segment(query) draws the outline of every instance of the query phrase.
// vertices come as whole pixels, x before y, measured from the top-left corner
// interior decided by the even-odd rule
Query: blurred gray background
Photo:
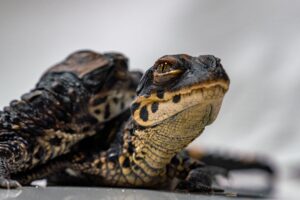
[[[158,57],[166,54],[187,53],[196,56],[202,54],[213,54],[220,58],[231,79],[231,85],[218,118],[193,145],[206,148],[228,150],[232,152],[260,153],[270,156],[281,165],[282,176],[287,176],[300,162],[300,116],[299,112],[300,84],[300,1],[281,0],[266,1],[256,0],[247,1],[231,0],[224,1],[210,0],[171,0],[167,1],[157,0],[146,1],[140,0],[119,1],[115,0],[105,1],[90,0],[86,1],[74,0],[53,1],[29,0],[25,1],[9,0],[0,0],[0,107],[8,105],[9,101],[16,98],[33,87],[42,73],[50,66],[63,59],[73,51],[81,49],[92,49],[98,51],[121,51],[130,58],[131,69],[147,70]]]

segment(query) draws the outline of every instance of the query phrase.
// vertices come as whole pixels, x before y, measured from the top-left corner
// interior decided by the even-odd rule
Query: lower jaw
[[[142,141],[141,142],[144,146],[147,153],[143,155],[145,161],[151,165],[151,168],[159,169],[163,169],[177,153],[184,149],[188,145],[201,134],[205,127],[212,119],[213,106],[210,104],[206,105],[196,104],[175,115],[172,117],[165,120],[160,124],[154,127],[148,128],[148,131],[144,132],[146,130],[141,130],[136,133]],[[153,133],[150,138],[149,133]]]

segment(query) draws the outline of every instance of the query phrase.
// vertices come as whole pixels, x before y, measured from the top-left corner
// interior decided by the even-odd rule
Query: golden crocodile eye
[[[165,73],[170,71],[171,69],[171,64],[167,62],[162,62],[164,63],[160,63],[157,67],[156,72],[159,73]]]
[[[163,84],[172,80],[177,77],[184,72],[180,69],[174,69],[169,63],[165,62],[158,65],[157,66],[156,71],[155,69],[153,76],[154,74],[154,83],[159,84]]]

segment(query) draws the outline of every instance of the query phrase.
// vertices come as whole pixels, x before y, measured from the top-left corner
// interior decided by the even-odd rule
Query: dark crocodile
[[[101,93],[107,92],[104,98],[99,98],[87,104],[98,124],[104,120],[100,129],[89,125],[90,129],[98,133],[81,140],[78,144],[73,145],[69,154],[63,155],[30,169],[12,174],[14,179],[25,185],[36,179],[48,177],[52,184],[65,185],[97,185],[169,189],[176,189],[200,192],[222,192],[222,189],[216,188],[212,186],[216,174],[227,175],[228,171],[239,169],[258,169],[263,170],[272,175],[274,170],[267,162],[255,159],[249,159],[245,157],[228,157],[228,155],[209,154],[199,151],[188,151],[184,148],[201,134],[206,126],[211,124],[216,118],[222,103],[223,98],[229,87],[229,79],[218,58],[210,55],[195,57],[181,54],[162,57],[146,72],[137,87],[137,97],[133,100],[130,110],[120,110],[116,109],[116,116],[111,118],[99,117],[95,113],[100,114],[109,102],[119,102],[114,97],[121,92],[114,93],[110,89],[106,90],[102,88]],[[139,73],[130,72],[128,77],[132,78],[131,82],[135,83],[139,77]],[[128,94],[128,90],[121,88],[123,94]],[[109,77],[107,85],[112,85]],[[91,108],[92,105],[98,105],[98,108]],[[132,84],[130,88],[135,88],[136,84]],[[101,112],[95,111],[101,106]]]
[[[127,59],[124,55],[117,53],[100,54],[92,51],[80,51],[72,54],[63,61],[52,67],[44,74],[34,89],[22,96],[20,100],[13,100],[0,114],[0,187],[8,188],[19,187],[20,185],[17,181],[10,179],[11,175],[29,170],[44,164],[53,159],[61,155],[68,153],[73,146],[84,138],[94,135],[102,129],[104,123],[115,117],[127,109],[134,96],[134,92],[141,74],[137,72],[128,72]],[[111,136],[106,136],[106,138],[114,138]]]

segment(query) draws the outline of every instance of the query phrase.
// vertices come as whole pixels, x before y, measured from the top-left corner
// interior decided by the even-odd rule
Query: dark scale
[[[51,87],[52,91],[57,92],[55,93],[59,93],[59,94],[64,92],[64,88],[62,84],[59,82],[56,82],[52,83]]]
[[[122,165],[122,167],[128,168],[129,166],[130,168],[130,161],[128,157],[126,157]]]
[[[128,140],[128,149],[127,149],[129,154],[131,154],[131,155],[135,152],[135,148],[130,140],[129,142]]]
[[[172,164],[176,165],[176,166],[180,164],[180,162],[177,157],[178,156],[174,156],[171,161]]]
[[[157,97],[161,99],[165,98],[164,97],[164,90],[158,90],[157,93]]]
[[[110,105],[108,102],[105,107],[104,114],[104,119],[108,119],[110,116]]]
[[[43,158],[45,154],[45,152],[43,148],[39,148],[37,152],[34,156],[37,160],[39,160]]]
[[[94,113],[98,115],[101,114],[101,110],[97,109],[93,112],[96,112]]]
[[[145,106],[143,106],[140,111],[140,117],[143,121],[147,121],[148,119],[148,114],[147,107]]]
[[[92,104],[93,106],[97,106],[101,104],[106,102],[107,100],[107,96],[103,97],[101,97],[94,99],[94,100]]]
[[[153,104],[152,102],[151,109],[152,113],[154,113],[158,110],[159,104],[158,102],[154,102]]]
[[[54,137],[50,139],[49,138],[49,143],[52,145],[57,146],[61,145],[62,139],[63,138]]]
[[[178,95],[175,95],[172,100],[175,104],[176,103],[180,102],[181,97],[179,93]]]
[[[117,161],[119,156],[118,157],[118,152],[111,152],[108,156],[108,161],[112,162],[116,162]]]
[[[133,103],[131,107],[131,111],[133,115],[135,111],[139,109],[140,105],[140,103]]]
[[[43,96],[43,92],[38,90],[34,91],[33,91],[29,93],[27,93],[23,95],[22,95],[21,99],[23,99],[23,100],[28,102],[32,102],[35,100],[33,99],[39,98],[42,94]],[[11,104],[11,106],[14,106],[18,104],[20,102],[18,101],[13,101]]]
[[[118,104],[119,100],[118,98],[114,97],[113,100],[114,103],[117,104]]]
[[[125,104],[123,100],[120,105],[121,109],[124,109],[125,108]]]

